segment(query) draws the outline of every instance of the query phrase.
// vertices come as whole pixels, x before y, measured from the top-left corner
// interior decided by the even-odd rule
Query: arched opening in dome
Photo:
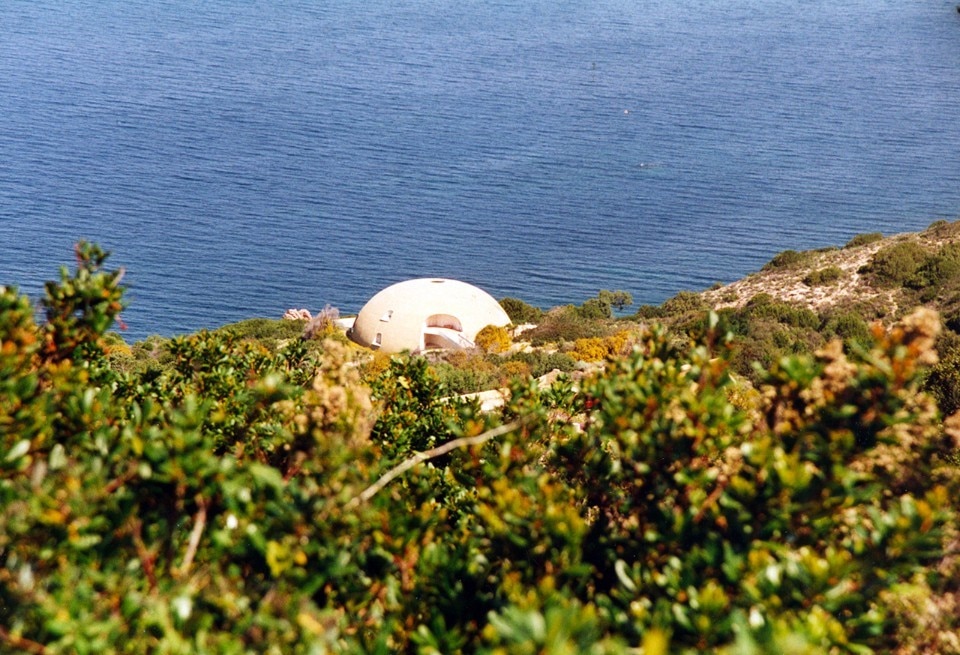
[[[425,320],[422,336],[422,349],[431,349],[468,348],[474,346],[473,342],[464,336],[461,321],[455,316],[448,314],[432,314]]]
[[[444,328],[458,331],[462,331],[462,325],[460,320],[456,317],[449,314],[433,314],[426,319],[425,326],[429,328]]]

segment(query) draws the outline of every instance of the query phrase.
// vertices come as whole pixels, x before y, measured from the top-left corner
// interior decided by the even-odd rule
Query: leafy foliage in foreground
[[[170,368],[122,373],[105,365],[103,335],[122,305],[118,274],[102,270],[103,252],[82,245],[76,272],[47,287],[47,324],[34,325],[32,306],[13,289],[0,289],[0,650],[39,653],[695,653],[776,653],[960,652],[957,613],[957,449],[960,419],[941,421],[931,400],[917,389],[922,369],[933,362],[937,319],[922,312],[890,332],[875,331],[871,348],[847,356],[836,341],[816,354],[773,361],[756,398],[744,402],[728,372],[727,345],[713,320],[688,344],[653,329],[633,352],[575,389],[566,382],[546,391],[517,381],[502,416],[480,414],[475,405],[451,402],[422,359],[395,359],[368,388],[342,346],[328,342],[321,358],[296,340],[279,352],[224,334],[201,333],[170,344]],[[383,487],[370,487],[394,465],[427,448],[438,453]],[[472,437],[474,445],[438,452],[450,440]]]

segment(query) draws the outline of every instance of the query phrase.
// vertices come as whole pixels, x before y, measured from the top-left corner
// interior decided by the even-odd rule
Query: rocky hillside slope
[[[821,314],[840,308],[854,308],[871,318],[894,319],[918,304],[926,304],[942,311],[953,311],[958,301],[956,293],[960,276],[960,261],[936,262],[937,256],[949,261],[960,246],[960,222],[936,221],[924,232],[906,233],[884,237],[878,233],[859,235],[842,247],[803,252],[787,251],[779,254],[759,271],[733,283],[703,292],[701,297],[715,309],[742,307],[757,294],[765,293],[777,300],[799,304]],[[879,253],[892,253],[895,260],[887,269],[878,271],[874,265]],[[933,280],[924,280],[917,277],[924,264],[940,269]],[[896,246],[904,257],[904,261],[898,260]]]

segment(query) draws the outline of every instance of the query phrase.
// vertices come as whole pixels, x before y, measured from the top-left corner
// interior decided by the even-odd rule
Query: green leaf
[[[5,457],[5,462],[13,462],[27,454],[30,450],[31,442],[26,439],[18,441],[10,450]]]
[[[64,446],[58,442],[51,450],[49,457],[49,468],[53,471],[64,468],[67,464],[67,459]]]
[[[284,483],[282,475],[276,468],[266,465],[258,463],[252,463],[249,468],[251,474],[256,481],[262,486],[272,488],[278,492],[282,492],[284,487]]]
[[[633,580],[630,578],[626,563],[622,559],[618,559],[615,564],[615,571],[617,576],[620,581],[630,592],[637,592],[637,587]]]

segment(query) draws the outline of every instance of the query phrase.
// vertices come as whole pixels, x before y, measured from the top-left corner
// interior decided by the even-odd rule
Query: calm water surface
[[[71,258],[71,244],[81,237],[101,242],[128,271],[127,340],[187,332],[254,316],[280,316],[287,307],[320,308],[328,302],[349,313],[385,285],[408,277],[451,276],[542,306],[582,301],[603,287],[628,289],[638,302],[657,303],[674,294],[740,278],[781,250],[842,244],[857,232],[908,232],[960,213],[960,17],[950,0],[825,1],[528,0],[524,2],[340,1],[130,3],[110,0],[5,1],[0,10],[0,281],[34,294]]]

